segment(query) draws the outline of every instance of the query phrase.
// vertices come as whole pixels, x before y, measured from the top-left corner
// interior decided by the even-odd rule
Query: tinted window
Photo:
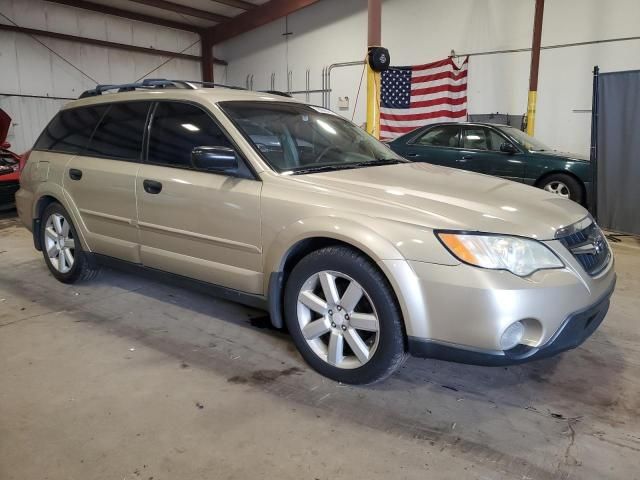
[[[125,160],[139,160],[142,147],[143,135],[148,109],[151,102],[126,102],[112,104],[100,123],[87,149],[86,154]]]
[[[421,137],[416,142],[417,144],[435,146],[454,147],[458,147],[458,136],[459,128],[456,126],[447,126],[435,127],[429,130]]]
[[[106,110],[107,106],[96,106],[92,107],[83,107],[64,110],[60,111],[51,121],[47,126],[35,144],[34,149],[39,150],[47,150],[65,153],[76,154],[83,150],[87,145],[92,134],[98,122]]]
[[[152,163],[189,168],[193,168],[191,160],[191,153],[195,146],[218,146],[234,148],[222,131],[205,111],[195,106],[183,103],[171,102],[160,102],[156,108],[153,116],[150,135],[148,160]]]
[[[487,133],[486,129],[479,127],[473,127],[469,128],[465,128],[463,135],[463,148],[469,149],[482,150],[490,150],[489,145],[486,133]]]

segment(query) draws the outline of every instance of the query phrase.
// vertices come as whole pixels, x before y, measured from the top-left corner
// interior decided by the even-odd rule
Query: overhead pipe
[[[353,66],[362,65],[366,62],[360,59],[359,61],[355,61],[334,63],[324,69],[327,71],[324,75],[325,81],[323,87],[326,93],[326,102],[324,106],[329,109],[331,108],[331,71],[335,68],[339,68]]]

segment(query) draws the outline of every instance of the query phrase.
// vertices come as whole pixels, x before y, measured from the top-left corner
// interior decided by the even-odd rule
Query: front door
[[[82,230],[92,251],[132,262],[139,262],[138,238],[135,190],[136,175],[140,166],[144,128],[151,102],[143,101],[112,103],[104,114],[88,145],[79,155],[72,158],[65,169],[63,180],[65,191],[71,200],[70,204],[76,207],[82,221]],[[86,115],[92,114],[88,109]]]
[[[517,154],[501,152],[500,148],[502,144],[508,141],[492,129],[481,126],[465,126],[462,133],[461,148],[456,162],[457,168],[500,177],[521,182],[524,175],[524,164]]]
[[[158,101],[151,119],[147,160],[138,173],[136,184],[142,263],[147,266],[254,294],[263,294],[260,213],[260,194],[262,185],[261,181],[199,170],[192,163],[191,155],[193,148],[202,146],[235,148],[209,112],[198,106],[180,102]]]

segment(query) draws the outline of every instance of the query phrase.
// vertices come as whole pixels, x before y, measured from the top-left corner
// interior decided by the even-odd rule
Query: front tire
[[[349,248],[337,246],[324,248],[311,253],[300,261],[292,271],[285,288],[285,319],[293,340],[301,354],[310,366],[323,375],[340,382],[351,384],[370,384],[387,378],[401,366],[406,357],[402,318],[395,296],[386,278],[367,257]]]
[[[565,198],[569,198],[577,203],[582,204],[584,199],[583,187],[578,180],[571,176],[564,174],[553,174],[543,179],[538,186],[546,191],[559,195]]]
[[[45,261],[52,275],[58,280],[64,283],[73,283],[80,281],[93,279],[97,274],[99,270],[98,266],[94,264],[83,250],[76,230],[67,211],[58,203],[53,203],[47,206],[41,217],[40,243]]]

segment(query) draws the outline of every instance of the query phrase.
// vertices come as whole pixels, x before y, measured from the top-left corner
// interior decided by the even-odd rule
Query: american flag
[[[451,58],[423,65],[399,67],[392,67],[382,73],[380,120],[380,138],[384,140],[392,139],[430,123],[461,120],[467,117],[467,84],[468,56],[459,68]]]

